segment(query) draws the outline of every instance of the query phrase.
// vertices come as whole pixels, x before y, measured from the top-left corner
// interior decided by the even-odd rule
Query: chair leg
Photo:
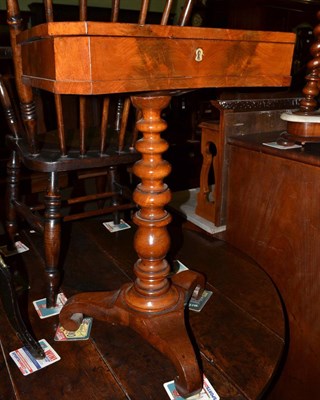
[[[9,160],[7,164],[7,174],[6,197],[5,205],[6,209],[6,232],[8,239],[8,250],[14,250],[15,246],[15,242],[16,236],[18,232],[18,227],[17,214],[14,203],[18,199],[19,193],[20,162],[17,152],[13,151]]]
[[[47,303],[47,307],[50,308],[55,306],[60,282],[60,272],[58,268],[60,254],[61,234],[61,197],[58,186],[58,177],[56,172],[50,173],[48,186],[45,198],[45,208],[44,239],[45,263],[47,282],[47,291],[46,295]]]
[[[45,354],[42,348],[39,344],[33,337],[27,329],[21,315],[16,294],[14,285],[12,279],[12,275],[9,267],[5,263],[2,257],[0,255],[0,295],[2,303],[8,319],[12,327],[23,344],[30,352],[35,358],[44,358]]]
[[[115,166],[110,166],[108,170],[108,185],[110,189],[114,194],[112,197],[112,206],[117,207],[119,204],[119,195],[118,191],[119,191],[116,184],[117,180],[117,167]],[[118,210],[113,211],[113,223],[116,225],[120,224],[120,214]]]

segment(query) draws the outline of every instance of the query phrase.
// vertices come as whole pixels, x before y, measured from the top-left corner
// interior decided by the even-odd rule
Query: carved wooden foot
[[[181,284],[174,285],[178,295],[176,304],[169,310],[157,313],[137,311],[128,306],[126,298],[127,294],[134,289],[133,284],[126,284],[119,291],[109,292],[81,293],[70,298],[60,313],[60,321],[64,328],[72,331],[77,330],[81,323],[83,314],[91,316],[102,321],[118,324],[132,328],[154,347],[171,360],[177,371],[175,382],[176,388],[182,396],[189,396],[200,391],[202,387],[202,375],[199,368],[197,358],[185,327],[184,312],[185,304],[192,294],[193,288],[204,282],[204,277],[192,271],[187,271],[176,275]],[[182,288],[188,285],[184,279],[188,277],[192,282],[189,289]]]
[[[165,259],[170,245],[170,239],[167,228],[172,216],[163,208],[171,199],[170,189],[162,181],[170,172],[171,167],[161,156],[168,148],[167,142],[161,138],[160,132],[166,128],[166,123],[160,117],[162,110],[170,103],[170,96],[137,96],[132,98],[133,104],[140,112],[141,117],[137,124],[138,130],[143,133],[143,138],[136,143],[136,149],[142,154],[142,158],[134,166],[133,171],[141,180],[134,193],[133,199],[141,208],[134,216],[133,220],[138,227],[134,240],[134,246],[139,258],[134,267],[136,278],[135,283],[125,285],[118,291],[110,293],[90,293],[76,295],[67,302],[60,314],[60,321],[67,330],[74,330],[78,328],[83,313],[104,321],[121,324],[132,328],[153,346],[170,359],[175,366],[178,374],[175,380],[177,389],[181,395],[186,396],[200,391],[202,387],[202,376],[194,350],[185,327],[184,308],[193,293],[199,296],[204,288],[204,278],[195,272],[185,271],[175,275],[169,280],[170,267]]]
[[[35,340],[27,329],[23,320],[21,316],[16,295],[11,273],[8,266],[5,263],[2,257],[0,255],[0,294],[2,303],[8,319],[12,327],[23,344],[30,352],[35,358],[44,358],[45,354],[42,348],[39,343]]]

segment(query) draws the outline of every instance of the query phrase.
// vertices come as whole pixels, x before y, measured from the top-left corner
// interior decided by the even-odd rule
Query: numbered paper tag
[[[219,396],[208,380],[204,375],[203,377],[203,388],[200,393],[193,396],[187,398],[187,400],[220,400]],[[179,394],[175,387],[174,381],[171,381],[164,384],[164,387],[170,399],[171,400],[184,400],[185,398],[179,395]]]
[[[70,341],[85,340],[89,339],[92,325],[92,321],[93,319],[89,317],[85,317],[87,318],[84,318],[80,326],[77,331],[68,331],[65,329],[59,324],[54,339],[56,341]]]
[[[172,272],[177,274],[183,271],[189,270],[188,269],[182,262],[178,260],[174,260],[173,263],[173,270]]]
[[[263,143],[263,145],[271,147],[282,150],[286,150],[300,148],[303,146],[297,144],[289,145],[287,146],[279,144],[276,142],[270,142],[266,143]]]
[[[189,309],[196,312],[200,312],[203,308],[210,298],[212,294],[212,292],[207,290],[204,290],[200,298],[198,299],[191,298],[189,302]]]
[[[46,299],[44,298],[39,300],[33,301],[33,304],[40,318],[42,319],[46,318],[59,314],[63,306],[66,302],[67,300],[66,296],[62,293],[59,293],[57,297],[56,306],[51,308],[47,308],[46,305]]]
[[[22,347],[17,350],[10,352],[10,356],[18,367],[23,375],[28,375],[39,370],[44,368],[60,360],[61,358],[45,339],[41,339],[39,342],[45,353],[45,359],[37,359],[32,356],[26,347]]]
[[[131,226],[125,222],[125,221],[121,219],[119,224],[114,224],[114,222],[113,221],[105,222],[102,224],[112,233],[117,232],[123,230],[132,228],[131,227]]]
[[[1,253],[6,257],[12,256],[18,254],[28,251],[29,249],[25,244],[20,241],[16,241],[18,242],[15,242],[15,249],[13,250],[8,250],[7,246],[1,246],[0,249]]]
[[[198,299],[191,298],[189,302],[189,309],[196,312],[200,312],[203,308],[210,298],[213,292],[212,291],[204,290],[200,298]],[[174,260],[173,263],[173,269],[172,274],[177,274],[187,270],[189,270],[189,268],[180,261],[178,260]]]

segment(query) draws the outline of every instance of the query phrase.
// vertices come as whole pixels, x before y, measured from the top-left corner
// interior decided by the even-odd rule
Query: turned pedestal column
[[[82,315],[86,314],[101,320],[131,327],[173,362],[178,374],[175,380],[176,386],[181,395],[186,396],[200,391],[202,387],[202,375],[199,368],[196,355],[185,326],[185,307],[194,291],[199,296],[205,284],[203,276],[192,271],[184,271],[168,279],[170,268],[165,258],[170,246],[170,238],[166,228],[172,218],[164,208],[171,198],[170,190],[163,180],[170,172],[171,166],[161,157],[168,147],[167,142],[161,138],[161,133],[166,127],[166,123],[161,118],[161,112],[170,103],[170,96],[135,96],[131,98],[135,107],[141,111],[142,117],[137,123],[137,127],[143,134],[143,138],[137,142],[136,147],[143,157],[134,166],[134,172],[141,180],[134,193],[134,200],[141,207],[134,217],[134,221],[138,227],[133,245],[139,257],[134,267],[136,277],[135,282],[123,285],[118,291],[78,294],[69,299],[60,314],[60,321],[67,330],[76,330],[81,322]]]
[[[304,96],[300,103],[299,110],[295,112],[291,113],[286,112],[281,115],[281,119],[287,122],[287,131],[282,134],[278,140],[279,144],[288,145],[292,145],[296,142],[300,143],[303,145],[308,142],[320,142],[320,111],[318,106],[319,86],[320,77],[319,76],[320,39],[320,22],[315,27],[313,31],[316,41],[310,46],[310,51],[312,58],[307,65],[308,72],[306,76],[306,84],[302,91]],[[317,19],[320,20],[320,10],[317,13]]]

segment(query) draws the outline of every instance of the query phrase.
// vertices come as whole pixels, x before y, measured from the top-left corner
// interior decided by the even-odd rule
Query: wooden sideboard
[[[203,161],[200,176],[200,189],[197,198],[196,214],[212,222],[217,226],[225,225],[227,223],[226,212],[227,189],[228,179],[228,165],[229,161],[228,150],[226,143],[229,136],[242,136],[259,132],[269,132],[277,129],[284,130],[287,124],[280,119],[280,115],[286,110],[298,108],[300,99],[296,94],[283,92],[258,93],[248,94],[230,93],[227,98],[223,97],[211,101],[212,106],[217,109],[220,115],[218,120],[208,121],[204,121],[200,124],[201,132],[201,152],[203,157]],[[214,178],[214,185],[210,185],[211,172],[213,172]]]
[[[230,149],[229,158],[229,184],[227,213],[228,221],[225,237],[228,242],[245,252],[264,268],[276,285],[284,303],[287,315],[287,355],[279,377],[268,398],[274,400],[318,399],[320,368],[319,358],[320,352],[320,279],[319,275],[320,253],[319,239],[320,235],[320,144],[310,144],[301,149],[279,150],[261,144],[266,141],[270,141],[278,135],[268,133],[229,138]]]

